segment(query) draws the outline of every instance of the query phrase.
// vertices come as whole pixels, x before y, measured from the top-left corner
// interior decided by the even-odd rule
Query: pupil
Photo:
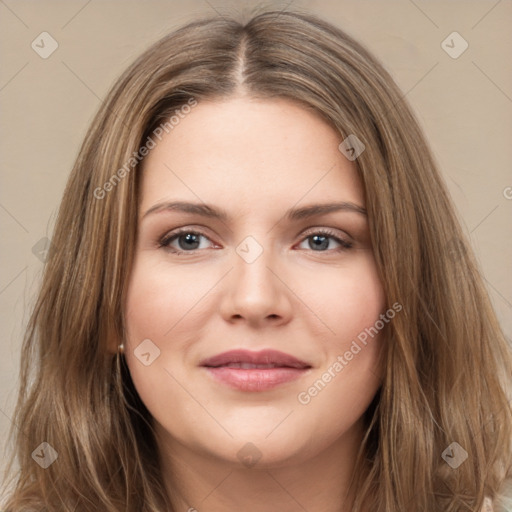
[[[315,243],[314,247],[326,249],[328,246],[328,237],[321,235],[315,235],[312,237]],[[321,243],[316,243],[316,242],[320,242]]]
[[[181,245],[181,241],[184,237],[187,243],[198,244],[199,242],[193,238],[197,238],[197,235],[191,233],[187,233],[189,234],[183,235],[180,238],[180,246],[183,248],[194,249],[198,247],[191,247],[190,245],[183,247],[182,243]]]

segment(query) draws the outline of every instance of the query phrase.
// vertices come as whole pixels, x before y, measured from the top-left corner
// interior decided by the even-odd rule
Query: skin
[[[307,390],[346,352],[357,335],[373,324],[385,310],[384,294],[373,256],[366,215],[352,211],[338,211],[292,222],[283,219],[286,209],[343,200],[364,208],[364,192],[354,164],[337,149],[343,138],[315,113],[286,99],[259,100],[240,95],[221,101],[200,102],[160,141],[144,160],[137,247],[126,300],[127,335],[124,353],[136,388],[154,420],[163,474],[175,510],[209,512],[236,510],[292,512],[306,509],[320,512],[349,511],[354,494],[346,493],[363,432],[361,417],[379,388],[382,374],[378,358],[384,342],[381,331],[306,404],[298,402],[298,394]],[[238,391],[214,380],[199,364],[203,359],[236,347],[257,351],[268,347],[288,353],[312,365],[309,371],[298,379],[263,392]],[[226,221],[166,209],[143,216],[153,205],[172,200],[206,203],[226,210],[231,217]],[[202,232],[194,251],[183,235],[161,248],[157,241],[181,226]],[[246,236],[253,236],[264,252],[250,264],[235,251]],[[146,367],[133,352],[144,339],[150,339],[161,353]],[[331,237],[318,249],[312,239],[320,228],[330,228],[336,236],[353,243],[347,250]],[[251,468],[240,459],[240,452],[260,459]],[[189,252],[173,255],[171,248]]]

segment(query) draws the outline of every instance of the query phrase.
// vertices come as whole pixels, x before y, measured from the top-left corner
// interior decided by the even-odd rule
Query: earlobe
[[[119,350],[119,346],[123,344],[123,341],[117,332],[112,322],[107,322],[104,329],[105,335],[105,341],[106,339],[105,347],[108,354],[115,356]]]
[[[120,347],[123,347],[121,353],[125,352],[124,351],[124,347],[122,343],[119,342],[119,340],[113,337],[109,337],[107,342],[106,345],[106,350],[109,355],[115,356],[121,350]]]

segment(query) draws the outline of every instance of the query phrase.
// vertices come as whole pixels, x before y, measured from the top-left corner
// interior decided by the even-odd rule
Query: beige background
[[[1,338],[0,343],[0,448],[2,452],[14,405],[22,333],[44,265],[31,250],[42,237],[51,237],[55,215],[68,175],[89,122],[114,79],[147,45],[199,14],[219,12],[223,14],[250,13],[254,5],[299,9],[316,13],[352,34],[378,56],[403,90],[423,126],[481,264],[492,300],[508,337],[512,339],[512,242],[511,238],[512,190],[512,70],[510,57],[512,46],[512,3],[508,0],[453,1],[313,0],[262,3],[214,0],[108,1],[52,1],[0,0],[0,106],[2,118],[0,138],[2,161],[0,204],[2,255],[0,283]],[[441,42],[455,30],[470,44],[467,50],[455,60],[441,48]],[[43,30],[51,34],[60,46],[51,56],[44,60],[30,46]]]

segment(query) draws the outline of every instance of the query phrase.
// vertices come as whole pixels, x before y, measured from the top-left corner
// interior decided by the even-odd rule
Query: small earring
[[[124,345],[123,343],[119,345],[118,346],[118,352],[120,355],[124,354]]]

